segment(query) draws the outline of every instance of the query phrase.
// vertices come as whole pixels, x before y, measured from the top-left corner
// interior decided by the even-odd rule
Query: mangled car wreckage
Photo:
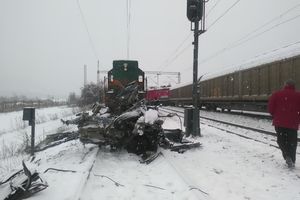
[[[138,101],[135,83],[130,83],[114,100],[114,112],[110,112],[112,109],[102,106],[98,103],[94,103],[91,115],[87,112],[80,113],[74,120],[61,121],[66,124],[77,124],[78,128],[78,135],[81,142],[98,144],[100,146],[110,146],[111,150],[125,149],[130,153],[134,153],[141,156],[142,162],[150,160],[158,154],[158,147],[168,148],[174,151],[182,152],[190,148],[199,147],[200,143],[193,143],[183,139],[183,135],[181,129],[167,130],[162,128],[163,120],[166,117],[171,117],[175,116],[171,114],[165,115],[160,115],[156,107],[147,106],[145,101],[143,100]],[[130,101],[126,101],[126,99],[130,99]]]

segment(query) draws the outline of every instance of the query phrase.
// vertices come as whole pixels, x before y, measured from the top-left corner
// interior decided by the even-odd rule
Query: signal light
[[[187,0],[187,18],[192,22],[200,21],[202,19],[203,13],[203,0]]]

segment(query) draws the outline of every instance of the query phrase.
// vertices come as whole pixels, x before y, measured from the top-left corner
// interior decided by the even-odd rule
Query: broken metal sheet
[[[79,134],[78,131],[75,131],[71,132],[67,132],[59,133],[48,135],[47,135],[45,140],[41,141],[40,143],[35,146],[35,152],[42,151],[51,147],[56,146],[65,142],[77,139],[79,138]],[[29,153],[29,149],[25,151],[28,151]]]
[[[197,142],[198,143],[191,143],[179,144],[171,146],[170,149],[171,151],[175,151],[179,153],[182,153],[189,149],[197,148],[201,146],[201,143]]]
[[[34,170],[29,170],[23,160],[22,164],[23,166],[23,170],[21,170],[16,173],[12,174],[9,178],[4,181],[0,183],[0,196],[4,198],[4,200],[19,200],[27,198],[47,188],[48,186],[47,182],[43,179],[41,177],[39,173]]]

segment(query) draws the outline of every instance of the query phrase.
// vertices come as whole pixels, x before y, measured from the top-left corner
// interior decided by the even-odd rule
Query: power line
[[[213,26],[223,17],[235,6],[242,0],[238,0],[232,5],[220,16],[209,26],[207,27],[207,31]]]
[[[215,7],[219,4],[221,0],[218,0],[207,13],[205,17],[207,18],[212,11],[214,8],[215,10]]]
[[[235,46],[234,47],[238,46],[247,42],[250,40],[251,40],[271,30],[278,27],[279,26],[291,21],[296,19],[300,17],[300,13],[299,15],[293,17],[286,20],[271,27],[264,31],[253,36],[249,38],[243,42]]]
[[[169,64],[169,61],[172,56],[173,58],[173,55],[175,55],[185,43],[190,37],[191,37],[192,33],[191,31],[185,38],[177,47],[163,63],[164,64],[159,65],[162,67],[165,66],[166,68]]]
[[[179,53],[175,55],[169,63],[167,63],[166,68],[168,66],[172,63],[181,55],[190,47],[193,45],[189,44],[185,46]]]
[[[96,50],[92,39],[87,25],[86,21],[84,16],[80,5],[79,0],[76,0],[80,13],[80,15],[85,27],[85,29],[88,35],[89,41],[91,47],[95,57],[99,60],[97,55],[98,55]]]
[[[274,52],[287,48],[294,45],[300,44],[300,41],[298,41],[293,43],[292,43],[281,47],[276,49],[270,50],[272,51],[265,52],[261,54],[255,56],[248,60],[252,60],[258,57],[260,57]]]
[[[182,54],[188,49],[189,46],[190,48],[190,44],[184,47],[183,51],[182,49],[179,53],[177,53],[179,50],[192,35],[192,32],[190,32],[187,36],[178,46],[170,55],[163,63],[161,66],[161,67],[165,66],[166,67],[168,66],[172,63]],[[216,7],[221,0],[218,0],[214,5],[208,12],[210,12]],[[172,61],[169,61],[170,59],[174,54],[177,54],[170,60]],[[206,15],[207,17],[209,13]],[[237,0],[239,1],[241,0]]]
[[[275,21],[279,19],[290,12],[296,8],[300,6],[300,4],[296,4],[298,5],[294,6],[281,14],[260,26],[253,31],[250,32],[241,38],[236,41],[232,43],[226,47],[218,51],[212,55],[201,61],[200,64],[202,64],[208,61],[226,51],[241,45],[273,29],[283,24],[293,20],[299,17],[299,15],[298,15],[280,23],[275,25],[268,29],[255,35],[253,35],[251,34],[258,32],[260,30]],[[252,37],[248,37],[251,36],[252,35]]]
[[[127,13],[127,59],[129,59],[130,51],[130,30],[131,14],[131,0],[127,0],[127,7],[126,5]]]
[[[300,6],[300,4],[298,4],[290,8],[284,12],[267,22],[257,28],[251,32],[250,32],[243,37],[241,38],[237,41],[234,43],[237,43],[245,39],[252,34],[258,31],[263,28],[264,28],[268,25],[277,20],[281,18],[290,12],[294,10],[298,7]]]
[[[256,61],[255,60],[255,59],[261,57],[275,52],[289,47],[292,46],[299,44],[300,44],[300,41],[296,41],[296,42],[290,44],[274,49],[273,49],[269,51],[264,52],[260,54],[256,55],[251,58],[246,60],[247,61],[242,61],[242,64],[239,65],[238,68],[242,68],[243,65],[245,65],[249,64]],[[225,69],[229,69],[229,67],[225,67]],[[230,68],[232,68],[231,66]]]
[[[246,60],[247,61],[241,61],[244,63],[240,64],[240,66],[245,65],[248,63],[251,63],[251,61],[253,62],[252,60],[259,57],[270,54],[271,53],[287,48],[294,45],[300,44],[300,41],[296,41],[296,42],[290,44],[274,49],[270,51],[265,51],[267,52],[262,53],[251,58]],[[191,67],[190,67],[188,68],[186,68],[182,74],[184,74],[184,73],[189,71],[186,71],[191,69]],[[231,67],[226,67],[222,69],[226,70],[226,69],[228,70],[229,68],[233,68],[231,64]]]

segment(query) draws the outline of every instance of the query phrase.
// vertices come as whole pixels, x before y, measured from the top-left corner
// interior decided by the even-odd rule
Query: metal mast
[[[204,33],[205,17],[205,1],[203,0],[187,0],[187,17],[191,22],[191,31],[194,31],[194,41],[193,43],[194,47],[193,56],[193,77],[192,98],[193,102],[192,119],[192,135],[195,136],[201,136],[199,119],[199,107],[198,100],[199,96],[198,85],[198,55],[199,35],[203,33]],[[201,26],[199,31],[199,26],[201,20]]]
[[[97,84],[99,87],[100,83],[100,74],[99,65],[99,61],[98,59],[97,68]]]
[[[84,86],[88,85],[87,84],[87,65],[84,65]]]

